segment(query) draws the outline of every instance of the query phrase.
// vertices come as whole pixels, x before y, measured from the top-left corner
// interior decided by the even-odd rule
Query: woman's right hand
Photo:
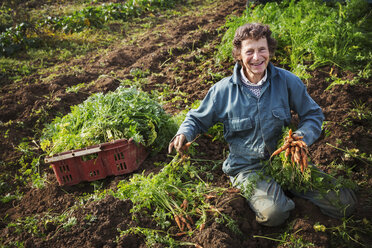
[[[184,134],[180,134],[176,136],[170,143],[168,149],[168,153],[171,153],[174,147],[177,152],[181,152],[181,148],[182,148],[186,140],[186,138]]]

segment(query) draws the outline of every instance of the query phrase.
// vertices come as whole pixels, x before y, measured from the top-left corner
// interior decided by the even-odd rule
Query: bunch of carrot
[[[181,232],[176,236],[180,236],[187,233],[185,232],[184,231],[186,226],[189,231],[192,231],[192,226],[194,223],[193,219],[188,215],[186,213],[185,216],[181,214],[174,214],[174,217],[175,221]],[[183,203],[180,205],[180,209],[181,208],[186,212],[188,206],[188,202],[187,199],[184,199]]]
[[[286,160],[289,160],[289,155],[293,168],[296,164],[300,169],[303,174],[304,170],[308,167],[308,149],[306,143],[302,140],[304,136],[299,136],[293,135],[292,129],[289,129],[288,134],[289,135],[284,138],[284,142],[283,145],[279,148],[271,155],[270,159],[275,156],[281,154],[279,153],[285,152],[285,156]]]

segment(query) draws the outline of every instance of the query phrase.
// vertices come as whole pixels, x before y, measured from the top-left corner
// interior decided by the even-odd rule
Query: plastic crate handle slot
[[[89,175],[91,176],[89,177],[94,177],[99,176],[100,172],[99,174],[99,170],[92,170],[94,171],[90,171]]]
[[[60,167],[59,165],[59,168],[62,174],[63,173],[69,173],[70,171],[68,164],[66,164],[62,163]]]
[[[64,183],[67,183],[73,180],[72,176],[71,175],[71,174],[67,175],[66,175],[62,177]]]
[[[127,166],[125,162],[121,163],[117,163],[116,165],[117,167],[117,171],[127,170]]]

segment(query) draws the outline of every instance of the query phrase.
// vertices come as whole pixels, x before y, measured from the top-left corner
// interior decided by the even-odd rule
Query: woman
[[[291,122],[291,110],[295,111],[301,120],[294,135],[303,136],[303,140],[309,146],[319,137],[324,116],[321,109],[309,95],[304,85],[300,79],[289,71],[275,67],[269,60],[275,54],[276,42],[271,36],[271,32],[268,26],[256,23],[250,23],[237,28],[233,42],[233,55],[236,61],[233,75],[222,80],[211,88],[198,109],[189,111],[185,120],[181,125],[175,137],[169,145],[169,153],[174,148],[179,151],[186,140],[191,142],[197,134],[205,132],[217,122],[222,122],[224,126],[224,136],[229,145],[230,153],[223,165],[223,171],[230,176],[233,185],[243,190],[249,184],[255,181],[255,190],[247,199],[252,209],[256,214],[257,221],[263,225],[272,226],[280,225],[289,217],[289,213],[295,206],[293,201],[285,195],[280,186],[272,179],[259,179],[256,173],[262,169],[263,165],[261,161],[267,160],[276,148],[278,140],[282,135],[282,128]],[[340,191],[338,195],[334,192],[330,192],[326,196],[314,191],[305,193],[297,192],[291,193],[309,200],[321,208],[322,212],[330,216],[338,218],[348,215],[352,212],[355,204],[355,197],[352,191],[346,189]],[[333,204],[334,200],[342,204]]]

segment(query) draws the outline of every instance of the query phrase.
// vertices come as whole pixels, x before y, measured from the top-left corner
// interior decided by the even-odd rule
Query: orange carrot
[[[297,146],[302,148],[303,147],[304,147],[303,143],[305,142],[295,141],[293,141],[291,144],[291,146]]]
[[[192,143],[193,142],[188,142],[182,146],[181,150],[185,152],[186,151],[188,150]]]
[[[308,162],[306,152],[302,150],[302,154],[301,152],[302,157],[302,161],[306,169],[308,166]]]
[[[293,147],[291,147],[291,162],[294,164],[295,161],[294,160],[295,148]]]
[[[239,193],[240,191],[240,189],[236,188],[230,188],[226,191],[229,193]]]
[[[212,199],[216,197],[217,196],[205,194],[204,197],[207,199]]]
[[[194,223],[193,219],[188,215],[186,215],[186,219],[193,225]]]
[[[272,153],[271,157],[275,156],[279,154],[283,151],[287,149],[289,146],[290,148],[290,144],[288,144],[290,143],[286,144],[281,147]]]
[[[293,135],[292,129],[289,129],[288,134],[289,137],[292,137],[292,133]]]
[[[297,149],[299,147],[296,147],[296,149],[294,155],[294,160],[298,165],[301,159],[300,151],[301,150]]]
[[[299,142],[303,145],[301,146],[307,149],[307,144],[303,141],[301,140]]]
[[[199,228],[199,231],[202,231],[205,227],[205,223],[202,223]]]
[[[184,199],[182,204],[181,205],[184,210],[186,210],[188,206],[188,203],[187,199]]]
[[[174,215],[174,218],[180,230],[183,231],[182,225],[180,219],[178,215]]]
[[[179,237],[184,235],[188,233],[186,232],[178,232],[180,233],[176,233],[175,236]]]
[[[290,148],[288,147],[285,152],[285,157],[288,158],[290,154]]]
[[[189,231],[192,231],[192,227],[191,226],[187,221],[181,214],[179,217],[181,221],[185,223]]]

